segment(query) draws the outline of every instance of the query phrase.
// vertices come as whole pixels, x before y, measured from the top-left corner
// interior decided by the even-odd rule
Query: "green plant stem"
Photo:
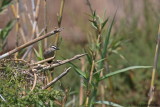
[[[95,66],[95,61],[93,59],[92,64],[89,77],[89,81],[87,85],[87,96],[85,104],[86,107],[89,107],[87,106],[91,104],[90,103],[89,100],[91,99],[89,99],[91,91],[91,88],[90,88],[92,80],[94,68]]]
[[[110,38],[111,32],[114,22],[116,14],[116,12],[111,23],[108,29],[105,40],[103,46],[102,54],[101,55],[101,59],[104,59],[106,57],[107,53],[108,46]],[[101,69],[103,67],[104,63],[104,61],[101,61],[100,66],[99,64],[99,69]]]
[[[64,7],[65,0],[61,0],[61,4],[59,13],[58,18],[58,27],[60,27],[61,26],[62,18]],[[58,45],[59,35],[61,34],[57,33],[55,43],[55,45]]]
[[[65,0],[61,0],[60,13],[59,11],[58,22],[58,27],[62,26],[61,25],[62,19],[62,15],[63,13]]]
[[[159,53],[160,47],[160,26],[159,24],[158,38],[156,47],[155,54],[154,62],[152,74],[151,84],[150,88],[149,97],[148,103],[148,107],[150,107],[150,105],[153,99],[154,93],[154,86],[155,74],[157,70],[158,60]]]
[[[48,18],[47,15],[48,17],[47,12],[47,0],[44,0],[44,24],[46,28],[45,29],[45,34],[46,34],[48,30],[47,21]],[[46,49],[48,44],[47,43],[47,39],[48,38],[44,39],[44,48]]]

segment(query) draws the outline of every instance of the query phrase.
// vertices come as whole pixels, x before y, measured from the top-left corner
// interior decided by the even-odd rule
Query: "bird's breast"
[[[54,51],[52,50],[48,50],[46,51],[45,51],[43,55],[45,59],[48,58],[55,56],[54,55]]]

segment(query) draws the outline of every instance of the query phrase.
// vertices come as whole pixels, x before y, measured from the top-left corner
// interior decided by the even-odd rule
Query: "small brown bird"
[[[47,49],[45,51],[43,55],[44,58],[46,59],[54,56],[54,52],[57,50],[59,50],[59,48],[53,45],[51,46]],[[48,61],[48,63],[51,63],[53,61]]]

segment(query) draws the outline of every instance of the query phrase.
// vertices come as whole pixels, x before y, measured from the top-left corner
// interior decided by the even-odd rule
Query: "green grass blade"
[[[109,101],[98,101],[94,103],[97,104],[104,104],[109,106],[118,107],[124,107],[120,105]]]
[[[42,56],[41,58],[41,56],[37,50],[35,48],[34,51],[37,58],[39,61],[44,59],[43,58]]]
[[[39,41],[38,44],[38,51],[41,58],[43,58],[43,50],[42,45],[42,41]]]
[[[92,57],[90,56],[92,56],[89,51],[89,49],[84,49],[85,53],[88,53],[86,54],[87,58],[87,60],[91,66],[92,63]]]
[[[70,63],[78,74],[86,79],[87,79],[86,73],[81,70],[76,66],[72,63]]]
[[[95,62],[95,64],[97,64],[107,59],[105,58],[103,59],[101,59]]]
[[[111,23],[111,25],[110,25],[108,30],[107,33],[104,44],[103,46],[104,46],[102,53],[102,55],[103,59],[106,55],[109,42],[112,28],[113,26],[116,14],[116,12]]]
[[[108,29],[105,39],[103,46],[102,55],[101,54],[101,59],[104,59],[106,56],[108,46],[110,38],[111,32],[114,22],[116,14],[116,12],[111,23]],[[99,66],[99,70],[100,69],[103,67],[104,63],[104,61],[102,61]]]
[[[102,26],[101,28],[103,29],[108,21],[110,19],[108,18],[102,23],[101,27]]]
[[[121,73],[126,72],[130,70],[136,69],[140,69],[144,68],[142,69],[148,68],[152,68],[152,66],[130,66],[132,67],[128,67],[114,72],[112,72],[108,74],[107,74],[100,79],[101,80],[103,80],[107,78]]]
[[[5,40],[9,33],[11,31],[15,24],[16,20],[12,20],[10,21],[9,21],[5,27],[6,28],[3,28],[0,32],[0,38],[3,40]]]
[[[0,12],[1,12],[11,4],[12,4],[12,1],[14,0],[0,0],[1,5],[0,8]]]

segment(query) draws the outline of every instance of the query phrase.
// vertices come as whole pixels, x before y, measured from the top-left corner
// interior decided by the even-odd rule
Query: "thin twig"
[[[37,38],[22,45],[6,53],[1,55],[0,58],[1,59],[5,58],[21,50],[22,49],[23,49],[41,40],[55,34],[61,31],[62,31],[63,28],[60,28],[56,29],[44,35]]]
[[[33,46],[34,45],[30,45],[27,49],[27,50],[24,54],[21,59],[25,59],[31,50],[32,50]]]
[[[154,85],[155,75],[157,69],[158,63],[158,59],[160,48],[160,23],[159,25],[158,38],[155,52],[154,63],[152,72],[152,76],[150,89],[149,94],[148,107],[150,107],[150,105],[153,99],[154,93],[154,89],[155,89]]]
[[[55,68],[56,67],[64,64],[67,63],[76,59],[78,59],[83,56],[87,54],[80,54],[78,55],[77,55],[69,59],[64,60],[62,61],[58,61],[58,63],[47,66],[37,71],[39,72],[36,73],[39,73],[43,71],[44,71]]]
[[[90,10],[92,14],[94,13],[90,2],[89,0],[86,0],[87,4],[88,5]]]
[[[67,69],[57,77],[52,81],[45,86],[41,88],[43,89],[46,89],[55,83],[64,76],[68,73],[71,68],[70,66],[68,69]]]
[[[31,91],[33,91],[36,85],[37,81],[37,75],[34,71],[34,78],[33,87],[32,85]]]
[[[32,64],[31,65],[31,66],[39,64],[46,62],[47,62],[54,59],[56,57],[54,56],[49,58],[48,58],[37,62]]]
[[[0,93],[0,97],[3,101],[7,102],[6,101],[2,95]]]

